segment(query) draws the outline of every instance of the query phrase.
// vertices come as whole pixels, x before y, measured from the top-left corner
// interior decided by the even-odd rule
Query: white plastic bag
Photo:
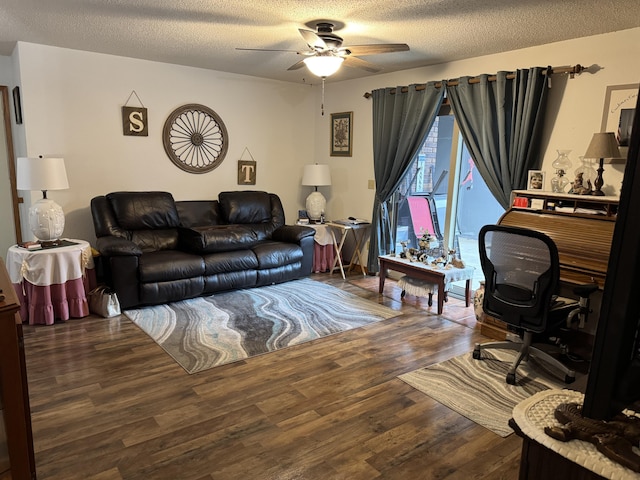
[[[121,314],[120,305],[116,293],[111,291],[107,286],[99,286],[89,292],[88,296],[89,308],[90,312],[101,316],[105,318],[116,316]]]

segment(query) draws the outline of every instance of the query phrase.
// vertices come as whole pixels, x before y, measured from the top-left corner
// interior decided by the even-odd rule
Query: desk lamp
[[[622,157],[621,155],[616,138],[614,133],[610,132],[604,133],[595,133],[584,156],[586,158],[590,158],[599,159],[599,167],[597,170],[597,176],[594,182],[595,189],[591,195],[603,196],[604,194],[601,189],[604,183],[602,175],[604,170],[603,165],[605,159],[610,161],[606,163],[611,163],[611,159]]]
[[[29,225],[34,236],[44,245],[50,246],[56,245],[64,230],[65,218],[64,213],[60,205],[47,197],[47,190],[59,190],[69,188],[65,166],[63,158],[33,158],[19,157],[17,161],[17,190],[42,190],[43,198],[34,203],[29,209]]]
[[[303,186],[314,186],[315,190],[306,198],[306,208],[309,218],[317,222],[323,217],[326,206],[326,200],[322,193],[318,191],[318,186],[331,186],[331,178],[329,166],[322,164],[314,164],[312,165],[306,165],[303,172],[302,183]]]

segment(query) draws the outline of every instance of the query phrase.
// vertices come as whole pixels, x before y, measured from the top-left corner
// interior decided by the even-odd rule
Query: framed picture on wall
[[[544,190],[545,172],[540,170],[528,170],[528,181],[527,190]]]
[[[601,128],[601,132],[614,132],[616,136],[622,156],[626,158],[627,156],[631,131],[640,84],[627,84],[621,85],[608,86],[606,90]]]
[[[22,111],[20,94],[20,90],[18,86],[15,86],[12,91],[13,95],[14,111],[15,121],[17,125],[22,124]]]
[[[331,133],[331,141],[330,156],[352,156],[352,130],[353,112],[331,113],[331,123],[330,127]]]

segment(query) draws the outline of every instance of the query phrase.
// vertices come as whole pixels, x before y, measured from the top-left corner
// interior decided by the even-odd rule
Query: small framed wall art
[[[13,96],[14,110],[15,122],[19,125],[23,123],[22,116],[22,110],[21,103],[20,90],[18,86],[17,86],[12,89]]]
[[[527,190],[544,190],[545,172],[541,170],[528,170],[528,177]]]
[[[238,162],[238,179],[237,181],[238,185],[256,185],[257,162],[254,159],[247,147],[246,146]],[[243,159],[246,152],[251,160],[247,160]]]
[[[238,160],[238,185],[256,185],[256,173],[257,166],[256,161],[252,160]]]
[[[341,113],[335,113],[331,114],[331,123],[330,127],[331,133],[331,139],[330,156],[341,156],[352,157],[352,134],[353,112],[343,112]]]
[[[638,94],[639,84],[626,84],[620,85],[608,86],[606,90],[601,128],[601,132],[614,132],[616,136],[622,156],[626,159],[628,151],[629,142]]]

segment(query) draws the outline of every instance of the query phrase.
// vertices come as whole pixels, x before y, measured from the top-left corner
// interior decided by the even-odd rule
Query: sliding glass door
[[[401,241],[414,248],[417,244],[417,239],[425,230],[437,236],[446,249],[454,249],[466,264],[476,267],[472,288],[477,288],[483,277],[479,262],[477,239],[479,230],[483,225],[496,223],[504,211],[489,191],[478,172],[464,143],[452,115],[441,111],[396,195],[397,224],[396,253],[402,250]],[[459,285],[454,285],[451,291],[454,295],[464,293],[464,281]]]

